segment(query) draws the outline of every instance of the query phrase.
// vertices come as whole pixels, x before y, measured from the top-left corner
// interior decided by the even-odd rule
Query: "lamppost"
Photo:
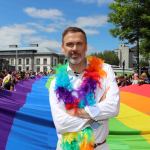
[[[15,67],[16,67],[15,69],[17,72],[18,68],[18,63],[17,65],[18,61],[18,50],[16,50],[16,56]]]
[[[123,72],[123,76],[124,76],[125,66],[125,59],[122,63]]]

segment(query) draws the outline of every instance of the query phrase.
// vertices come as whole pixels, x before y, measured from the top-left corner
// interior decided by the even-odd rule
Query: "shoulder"
[[[111,65],[106,63],[104,63],[102,67],[106,74],[106,78],[116,78],[115,75],[114,71]]]
[[[102,67],[104,71],[106,71],[107,72],[111,70],[112,71],[113,70],[110,64],[104,63],[103,63]]]

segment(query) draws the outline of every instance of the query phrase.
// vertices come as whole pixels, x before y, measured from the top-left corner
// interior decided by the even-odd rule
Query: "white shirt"
[[[76,132],[81,130],[90,125],[93,129],[95,137],[95,143],[99,143],[103,142],[106,138],[109,132],[108,125],[108,119],[117,115],[119,111],[119,89],[117,85],[114,73],[110,65],[104,63],[103,66],[104,71],[106,72],[107,76],[103,78],[100,80],[101,84],[101,88],[97,87],[95,98],[97,103],[93,106],[87,106],[85,107],[85,111],[89,114],[93,123],[87,119],[85,119],[77,117],[72,116],[66,113],[66,111],[63,101],[59,102],[56,96],[55,89],[55,78],[52,82],[50,88],[50,93],[49,97],[53,119],[57,131],[58,137],[58,144],[61,140],[61,135],[67,132]],[[69,66],[68,66],[67,70],[70,81],[74,89],[76,89],[81,85],[82,81],[82,76],[83,74],[78,75],[80,76],[75,76],[75,75]],[[102,97],[104,92],[109,86],[109,90],[107,92],[106,97],[103,101],[99,102],[100,98]],[[59,147],[59,143],[58,146]]]

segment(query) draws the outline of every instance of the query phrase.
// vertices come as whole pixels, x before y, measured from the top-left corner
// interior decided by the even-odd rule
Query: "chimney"
[[[8,48],[17,48],[18,46],[19,45],[12,44],[8,46],[10,47]]]
[[[36,44],[32,43],[34,44],[30,44],[30,47],[38,47],[40,45]]]

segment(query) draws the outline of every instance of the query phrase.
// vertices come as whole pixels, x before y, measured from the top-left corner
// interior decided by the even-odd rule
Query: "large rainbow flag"
[[[49,93],[47,87],[49,87],[50,82],[52,78],[45,76],[45,77],[33,79],[28,80],[19,82],[16,86],[16,91],[10,91],[0,90],[0,150],[55,150],[56,148],[57,137],[52,118],[49,105]],[[140,86],[128,86],[121,89],[121,107],[119,116],[110,120],[110,134],[107,141],[110,146],[111,150],[150,150],[150,89],[150,85],[142,85]]]

